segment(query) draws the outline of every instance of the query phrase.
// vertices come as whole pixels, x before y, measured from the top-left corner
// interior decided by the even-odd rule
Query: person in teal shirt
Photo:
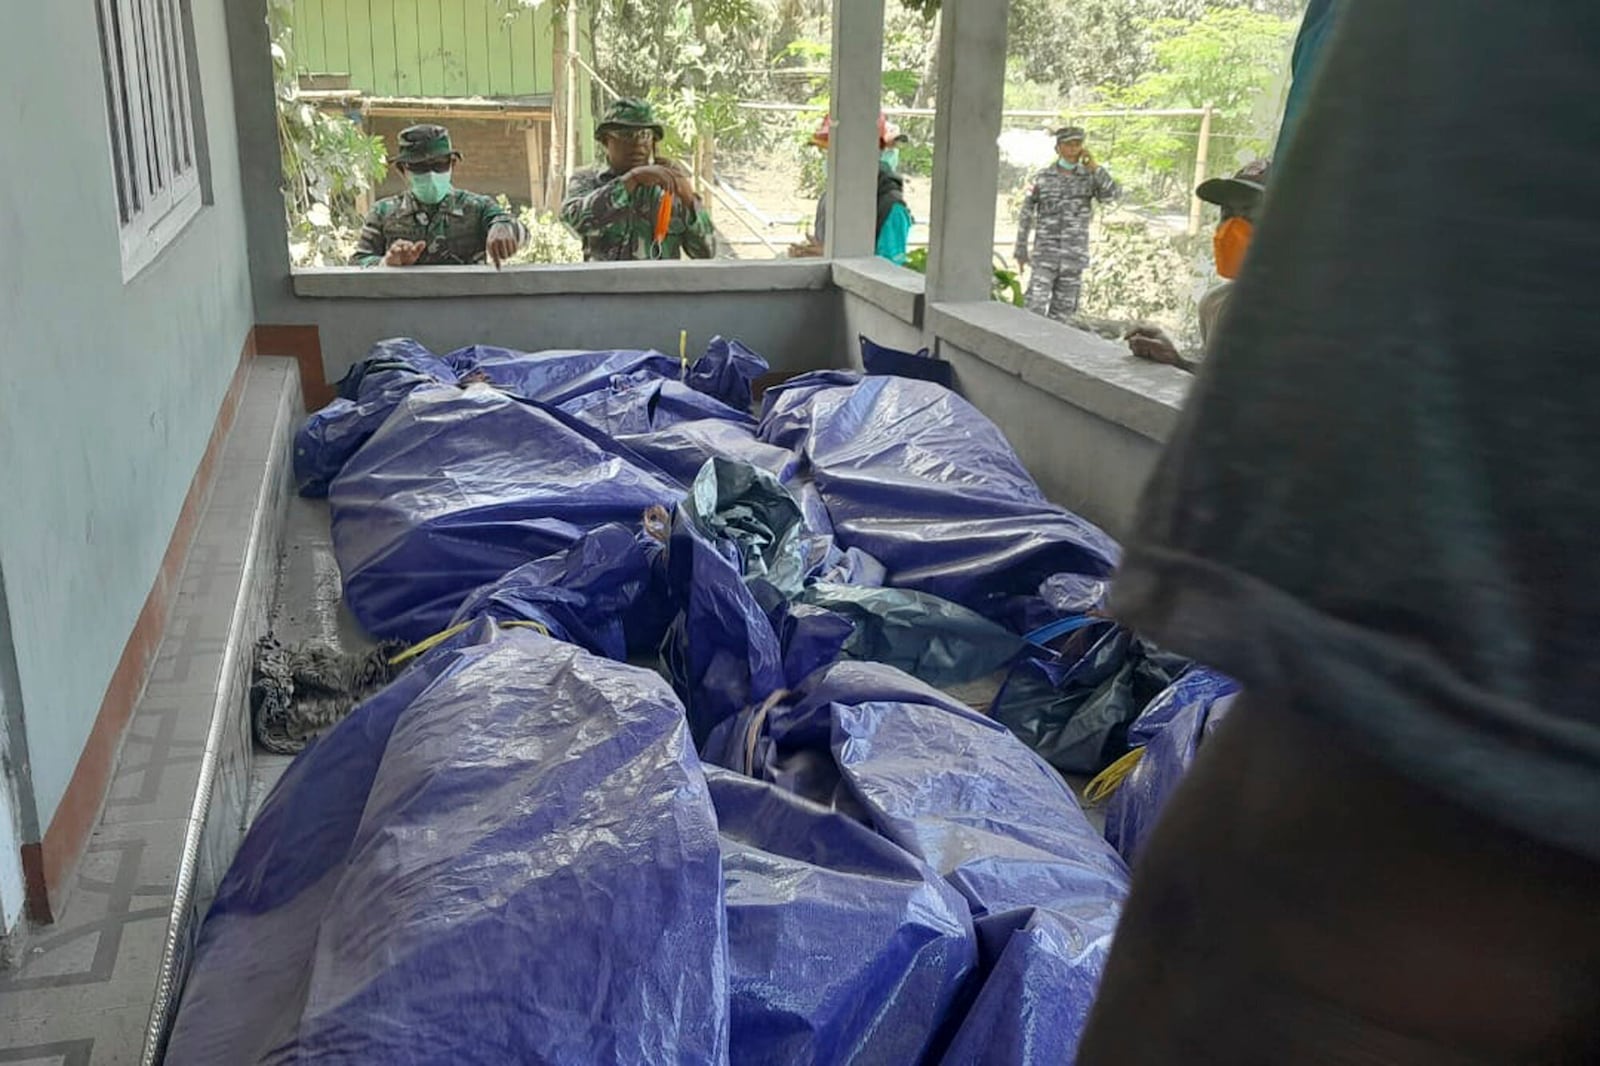
[[[898,173],[899,145],[906,140],[901,133],[896,140],[882,150],[878,182],[877,235],[875,251],[878,256],[900,265],[906,262],[910,235],[914,221],[904,196],[904,181]]]
[[[905,182],[898,172],[899,148],[910,140],[895,123],[880,114],[878,126],[881,156],[878,177],[875,254],[899,265],[905,265],[909,248],[909,240],[914,221],[904,195]],[[825,237],[826,205],[825,198],[818,203],[809,254],[818,254]],[[826,117],[811,139],[814,144],[826,152],[831,134],[831,119]]]

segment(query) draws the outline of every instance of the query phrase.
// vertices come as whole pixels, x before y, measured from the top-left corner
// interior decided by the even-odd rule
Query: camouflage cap
[[[1086,132],[1082,127],[1074,126],[1068,126],[1057,129],[1054,133],[1056,143],[1075,141],[1083,142],[1086,138]]]
[[[653,109],[649,103],[637,99],[621,98],[612,103],[606,110],[596,130],[596,139],[602,138],[610,129],[651,129],[658,140],[664,138],[665,130],[657,119]]]
[[[460,153],[454,150],[449,132],[445,127],[435,124],[420,124],[405,128],[398,135],[399,152],[392,161],[396,163],[411,163],[450,158],[461,158]]]

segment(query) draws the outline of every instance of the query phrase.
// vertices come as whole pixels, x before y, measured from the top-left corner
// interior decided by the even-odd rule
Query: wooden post
[[[579,0],[567,0],[565,22],[566,44],[564,69],[560,72],[566,83],[565,96],[567,104],[563,134],[564,142],[563,159],[566,167],[561,176],[564,196],[566,183],[576,166],[580,153],[577,148],[576,127],[578,113],[583,109],[578,96],[578,69],[576,59],[579,52],[578,9]]]
[[[536,213],[550,210],[545,162],[548,138],[546,134],[547,128],[542,121],[536,119],[527,123],[524,129],[526,155],[529,177],[530,201]]]
[[[1207,179],[1214,108],[1212,104],[1206,103],[1202,116],[1197,151],[1193,188],[1196,188]],[[1196,236],[1200,231],[1203,207],[1203,202],[1198,195],[1192,193],[1188,232],[1189,236]]]
[[[545,203],[556,204],[564,197],[568,170],[567,151],[570,140],[564,135],[567,128],[567,116],[571,106],[568,96],[570,63],[567,50],[568,39],[565,30],[567,11],[574,0],[553,0],[551,5],[552,57],[552,113],[549,142],[549,164],[546,174]]]

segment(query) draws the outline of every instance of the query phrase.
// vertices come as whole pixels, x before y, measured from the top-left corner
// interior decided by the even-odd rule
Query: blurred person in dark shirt
[[[1142,855],[1078,1065],[1600,1063],[1600,556],[1593,531],[1600,526],[1600,294],[1593,265],[1600,246],[1600,151],[1591,99],[1600,80],[1600,5],[1590,0],[1347,0],[1289,147],[1277,160],[1259,231],[1172,441],[1150,484],[1112,596],[1112,610],[1151,638],[1239,678],[1246,692],[1198,758]]]

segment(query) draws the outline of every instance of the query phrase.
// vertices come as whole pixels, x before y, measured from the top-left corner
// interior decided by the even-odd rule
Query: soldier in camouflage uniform
[[[351,264],[363,266],[462,265],[492,262],[497,267],[529,240],[526,230],[494,198],[451,188],[454,163],[462,157],[453,148],[448,131],[443,126],[426,124],[408,127],[399,133],[399,152],[393,162],[411,185],[406,193],[378,201],[367,215]]]
[[[1056,131],[1057,164],[1036,175],[1022,206],[1015,252],[1019,267],[1033,266],[1025,303],[1030,311],[1065,323],[1078,311],[1083,274],[1089,262],[1089,233],[1094,200],[1107,202],[1119,196],[1119,188],[1110,174],[1084,149],[1085,132],[1081,128],[1069,127]]]
[[[688,174],[679,164],[658,156],[655,149],[665,132],[647,103],[623,98],[610,105],[595,133],[606,154],[606,165],[577,171],[570,180],[561,210],[562,220],[583,241],[585,260],[619,261],[645,259],[712,258],[715,252],[712,219],[697,197]],[[658,215],[664,194],[675,197],[666,230],[660,241],[655,240]]]

